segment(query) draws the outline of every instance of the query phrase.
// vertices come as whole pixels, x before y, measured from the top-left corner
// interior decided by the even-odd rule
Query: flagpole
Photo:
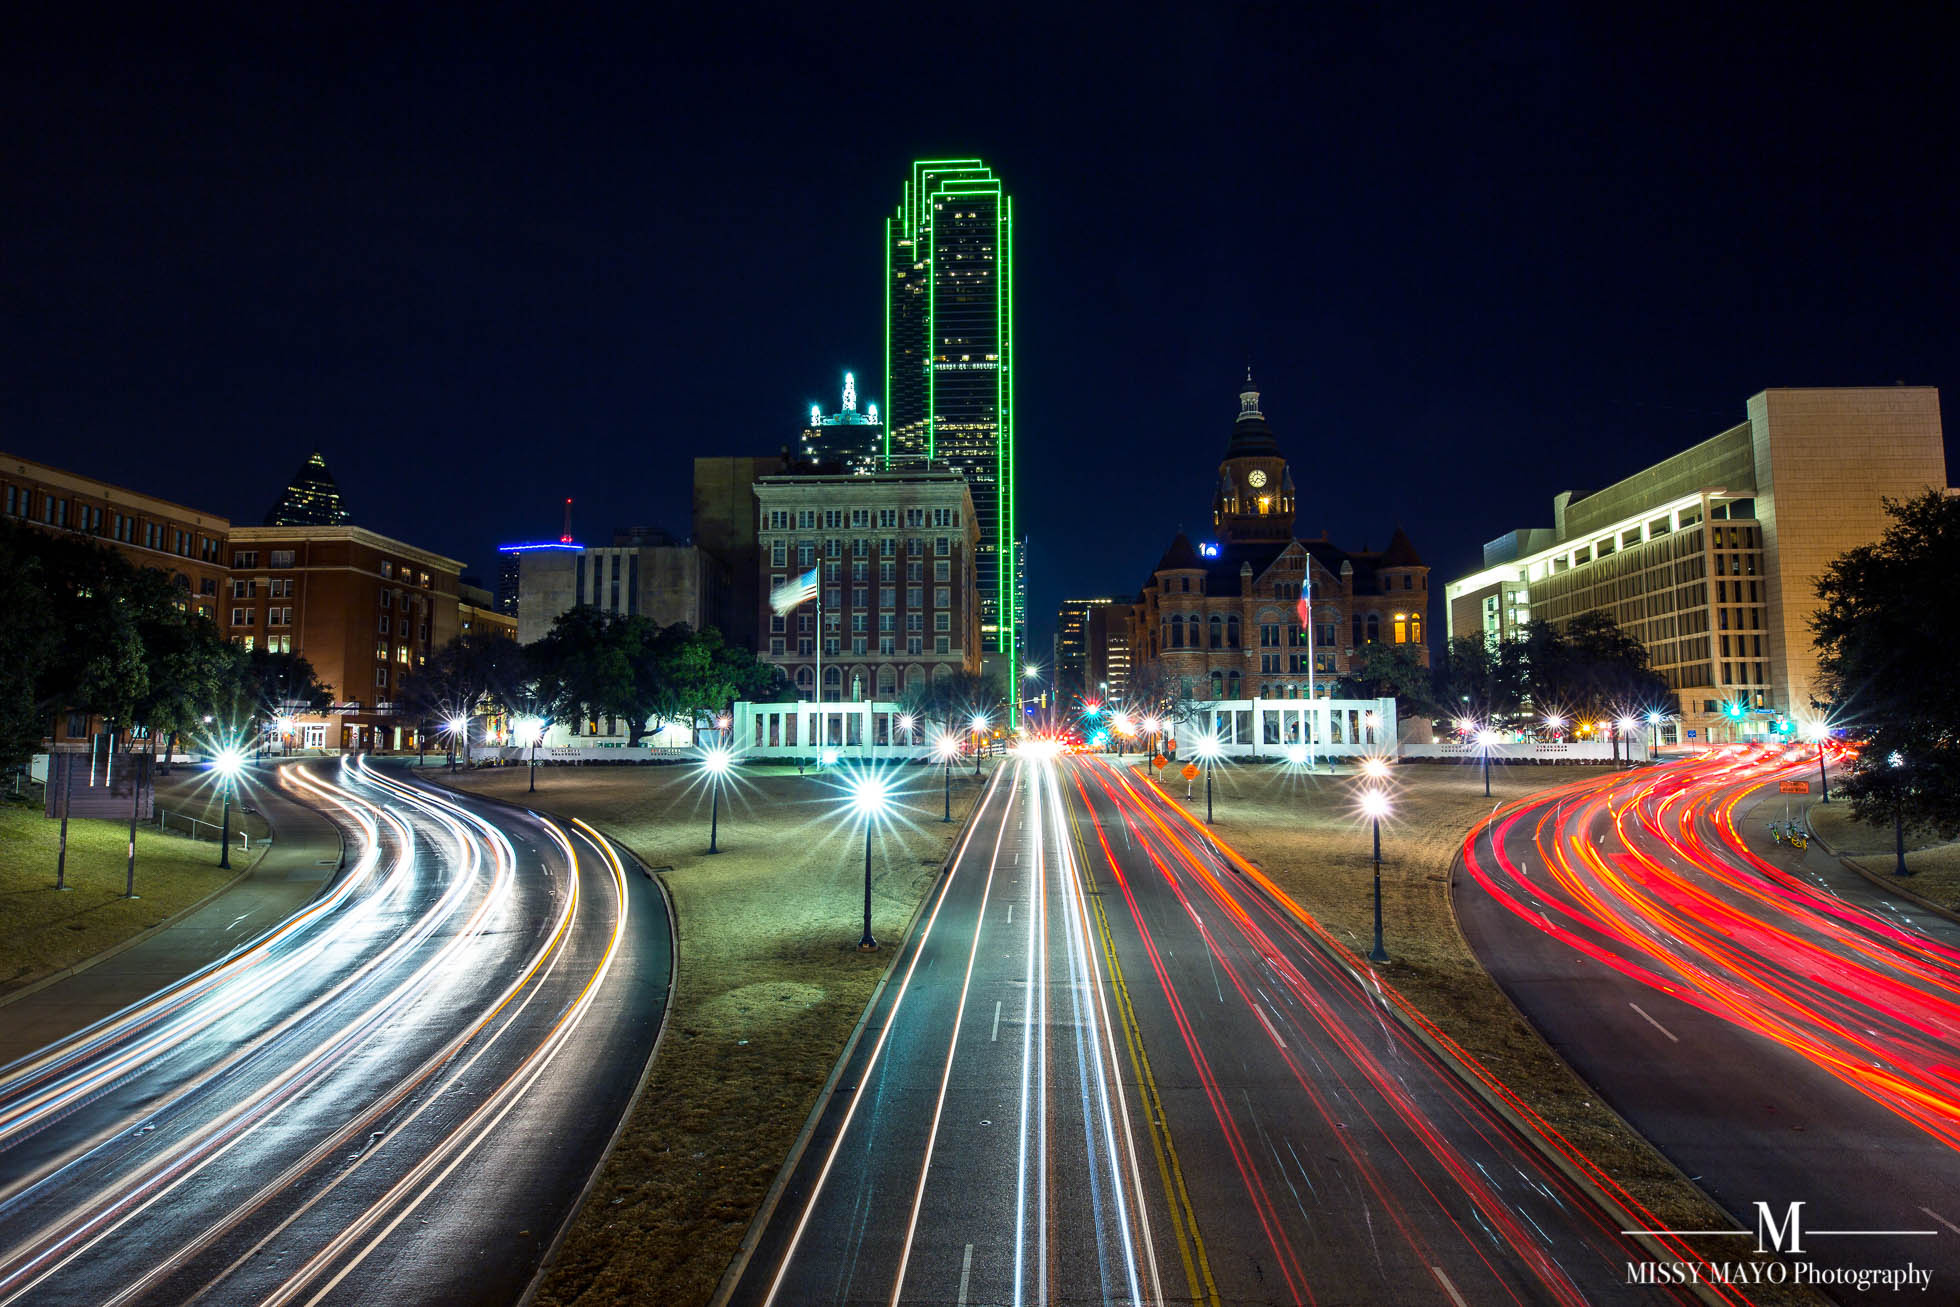
[[[815,666],[815,698],[817,706],[818,756],[821,765],[822,751],[827,745],[827,733],[823,718],[822,680],[821,675],[822,644],[824,640],[822,594],[820,587],[816,593],[816,621]]]
[[[1310,767],[1315,765],[1317,752],[1315,746],[1312,715],[1312,708],[1315,697],[1315,658],[1311,582],[1312,557],[1308,557],[1301,608],[1302,621],[1306,631],[1307,663],[1307,697],[1309,705],[1306,719],[1307,749]]]

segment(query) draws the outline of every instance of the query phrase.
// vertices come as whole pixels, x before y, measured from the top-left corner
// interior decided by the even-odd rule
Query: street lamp
[[[1812,723],[1808,732],[1817,745],[1820,776],[1820,785],[1821,801],[1826,804],[1830,803],[1825,755],[1825,742],[1829,734],[1827,726],[1822,721]]]
[[[1213,762],[1220,754],[1220,742],[1214,730],[1199,737],[1194,746],[1194,751],[1203,763],[1206,787],[1207,824],[1213,822],[1213,787],[1212,780]]]
[[[1895,795],[1895,874],[1902,877],[1909,874],[1906,862],[1903,821],[1904,781],[1902,776]],[[1888,765],[1893,769],[1903,771],[1906,765],[1906,759],[1902,752],[1895,750],[1888,755]]]
[[[975,738],[975,774],[978,778],[981,774],[980,758],[982,738],[989,724],[989,718],[985,713],[975,712],[970,719],[970,726]]]
[[[1383,963],[1390,961],[1384,945],[1381,887],[1381,850],[1380,823],[1383,816],[1387,815],[1390,805],[1386,793],[1378,789],[1370,789],[1361,795],[1362,812],[1371,819],[1373,830],[1373,870],[1374,942],[1369,957],[1372,962]]]
[[[1651,729],[1650,757],[1658,756],[1658,730],[1664,719],[1663,714],[1657,710],[1649,710],[1646,715],[1646,719]]]
[[[1130,716],[1125,712],[1118,712],[1112,715],[1111,724],[1118,741],[1118,754],[1119,758],[1123,756],[1124,744],[1133,733],[1135,724]]]
[[[537,748],[543,731],[543,721],[536,717],[527,717],[519,721],[517,729],[517,737],[521,747],[528,747],[530,752],[529,765],[529,792],[535,793],[536,757]]]
[[[911,738],[915,723],[915,717],[909,713],[901,713],[897,719],[896,723],[900,732],[904,735],[907,744],[911,743]]]
[[[222,869],[230,869],[229,850],[231,805],[233,784],[242,767],[243,758],[235,747],[226,746],[214,758],[214,767],[220,776],[223,799],[223,818],[221,830],[221,853],[218,865]]]
[[[941,735],[935,746],[935,751],[943,761],[944,776],[945,806],[943,821],[950,823],[951,819],[950,806],[950,773],[952,761],[957,755],[960,746],[957,736],[950,730]]]
[[[1478,732],[1476,738],[1482,753],[1484,796],[1490,798],[1490,750],[1497,743],[1499,738],[1496,732],[1486,728]]]
[[[724,746],[714,746],[704,751],[701,761],[702,770],[708,780],[711,791],[711,836],[708,854],[718,854],[718,819],[719,797],[723,781],[732,764],[732,753]]]
[[[1629,715],[1620,717],[1616,724],[1618,737],[1624,738],[1636,730],[1638,724],[1635,718]],[[1629,740],[1627,762],[1630,767],[1632,762]]]
[[[1153,756],[1160,750],[1160,744],[1159,737],[1163,724],[1161,720],[1153,715],[1144,717],[1142,726],[1148,742],[1148,748]]]
[[[873,827],[889,806],[890,798],[884,779],[872,774],[863,774],[852,783],[851,804],[863,821],[865,834],[864,861],[863,932],[858,946],[861,951],[874,951],[879,947],[872,934],[871,911],[871,840]]]
[[[1543,720],[1546,727],[1556,738],[1557,734],[1566,724],[1562,715],[1555,713],[1545,715]]]
[[[460,749],[467,745],[467,718],[459,715],[449,719],[448,725],[451,736],[450,772],[454,773],[457,769],[457,762]]]

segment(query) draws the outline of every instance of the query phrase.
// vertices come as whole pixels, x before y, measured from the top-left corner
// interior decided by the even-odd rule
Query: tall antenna
[[[573,543],[571,521],[572,505],[573,501],[570,496],[564,499],[563,526],[560,538],[560,543],[567,544]]]

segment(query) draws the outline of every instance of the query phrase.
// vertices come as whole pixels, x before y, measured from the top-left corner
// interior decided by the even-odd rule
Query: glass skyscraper
[[[886,372],[885,457],[889,466],[921,459],[939,460],[962,472],[969,482],[981,535],[977,558],[983,654],[1004,670],[1009,698],[1018,703],[1024,627],[1016,575],[1017,530],[1014,483],[1012,202],[996,175],[977,158],[915,161],[896,212],[886,220]]]

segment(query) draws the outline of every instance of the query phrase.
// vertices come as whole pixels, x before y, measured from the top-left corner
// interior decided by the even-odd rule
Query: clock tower
[[[1218,477],[1213,506],[1214,527],[1222,544],[1289,541],[1294,538],[1295,494],[1292,478],[1259,406],[1260,396],[1249,370],[1240,394],[1240,411]]]

